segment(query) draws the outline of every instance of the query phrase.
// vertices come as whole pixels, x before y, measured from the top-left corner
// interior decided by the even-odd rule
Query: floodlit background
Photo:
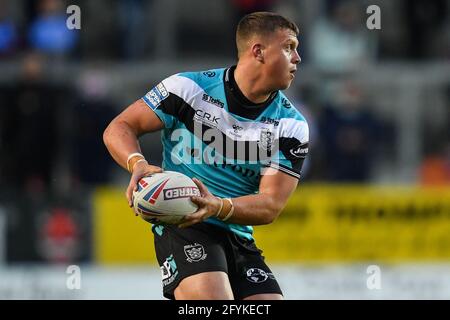
[[[239,18],[252,11],[276,11],[294,20],[301,29],[299,51],[302,57],[299,73],[287,94],[309,121],[311,135],[310,152],[299,187],[279,219],[272,225],[254,228],[256,240],[289,299],[449,299],[450,288],[450,0],[351,1],[347,0],[111,0],[79,1],[45,0],[0,0],[0,299],[162,299],[159,267],[155,263],[151,226],[135,217],[127,206],[124,194],[130,176],[115,164],[102,143],[102,132],[112,118],[167,76],[179,72],[230,66],[236,63],[234,32]],[[142,137],[141,142],[146,157],[157,166],[161,163],[161,147],[158,133]],[[68,30],[66,8],[73,3],[81,8],[81,30]],[[367,30],[368,5],[378,5],[381,10],[381,30]]]

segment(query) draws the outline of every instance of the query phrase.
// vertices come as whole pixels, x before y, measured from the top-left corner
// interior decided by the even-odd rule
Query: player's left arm
[[[280,214],[286,205],[289,198],[295,190],[299,180],[281,171],[269,168],[265,175],[262,176],[259,187],[259,193],[256,195],[251,195],[233,198],[234,211],[233,215],[228,221],[232,223],[247,225],[262,225],[272,223]]]
[[[233,215],[226,222],[245,225],[262,225],[272,223],[279,215],[285,206],[290,196],[296,188],[299,180],[281,171],[269,168],[265,175],[261,177],[258,194],[238,197],[232,199],[234,210]],[[185,221],[179,227],[186,227],[198,223],[216,214],[221,209],[221,202],[228,204],[227,200],[220,199],[211,194],[201,181],[193,178],[200,190],[202,197],[191,197],[191,200],[199,206],[199,211],[185,217]]]

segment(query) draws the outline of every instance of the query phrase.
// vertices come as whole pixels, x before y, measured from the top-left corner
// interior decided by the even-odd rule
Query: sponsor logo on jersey
[[[178,187],[176,188],[172,188],[163,190],[164,200],[169,200],[183,198],[187,198],[193,196],[200,196],[200,192],[198,188],[196,187]]]
[[[161,103],[161,102],[169,96],[169,93],[163,84],[164,83],[160,83],[156,86],[145,95],[144,98],[149,105],[154,111]]]
[[[195,112],[194,119],[195,120],[199,122],[203,123],[211,127],[217,128],[216,127],[218,126],[220,118],[216,117],[216,116],[205,111],[201,109],[197,109]]]
[[[234,124],[233,126],[232,124],[232,127],[235,133],[237,133],[242,130],[243,130],[243,127],[242,127],[238,125]]]
[[[213,71],[207,71],[203,72],[204,75],[211,78],[212,77],[213,77],[217,74]]]
[[[262,117],[261,116],[260,122],[266,124],[273,124],[274,127],[277,127],[278,126],[280,121],[278,120],[273,119],[269,117],[264,117],[266,116]]]
[[[207,94],[203,94],[202,99],[204,101],[215,105],[221,108],[224,108],[224,103],[219,99],[214,98],[211,96]]]
[[[296,158],[305,158],[308,153],[308,145],[307,143],[290,149],[290,154]]]
[[[232,127],[232,129],[228,129],[227,132],[228,133],[234,136],[241,138],[242,136],[242,134],[239,134],[242,132],[243,128],[243,127],[236,124],[233,124]]]
[[[281,105],[282,103],[283,107],[287,108],[291,108],[292,105],[291,104],[286,98],[282,98],[281,101]]]
[[[232,163],[228,163],[224,160],[215,162],[214,160],[213,165],[216,167],[220,167],[224,169],[230,169],[234,172],[238,173],[244,177],[252,177],[256,175],[256,171],[253,170],[247,167],[242,166],[238,164]]]

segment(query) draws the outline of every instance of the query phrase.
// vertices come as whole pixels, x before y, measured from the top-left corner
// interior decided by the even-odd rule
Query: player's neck
[[[270,97],[272,92],[269,91],[261,85],[261,77],[256,73],[251,71],[245,66],[238,64],[234,72],[234,78],[237,85],[244,96],[253,103],[258,104],[265,102]]]

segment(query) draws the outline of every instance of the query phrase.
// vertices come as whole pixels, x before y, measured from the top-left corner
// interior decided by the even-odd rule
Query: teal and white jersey
[[[300,178],[302,163],[308,152],[309,132],[307,122],[302,115],[280,91],[274,92],[266,102],[256,105],[246,99],[235,83],[233,74],[235,67],[198,72],[181,73],[168,77],[152,89],[142,98],[161,120],[165,127],[162,132],[161,138],[163,146],[163,169],[180,172],[192,178],[195,177],[202,181],[213,195],[223,198],[228,197],[234,198],[258,193],[260,179],[268,167],[272,167],[296,178]],[[253,227],[223,222],[215,218],[210,218],[205,221],[220,226],[248,239],[252,239]]]

